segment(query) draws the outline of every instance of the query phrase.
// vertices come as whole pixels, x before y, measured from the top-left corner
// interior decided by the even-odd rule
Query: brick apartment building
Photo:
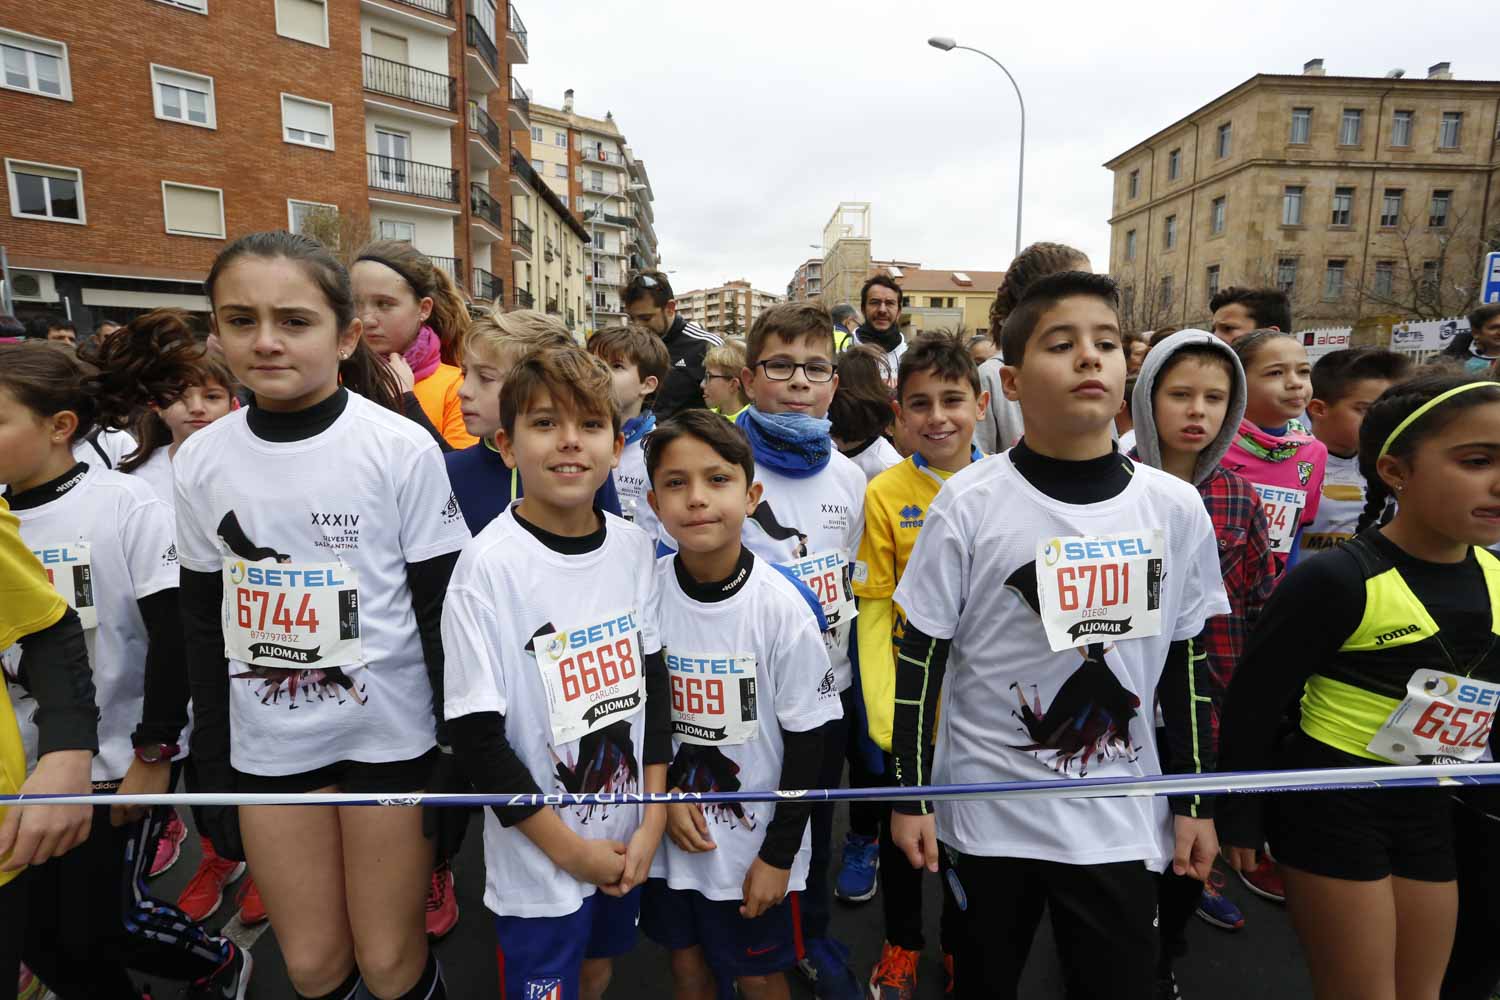
[[[510,71],[527,60],[527,34],[515,7],[484,0],[51,0],[0,7],[0,118],[8,205],[0,215],[0,245],[6,249],[13,306],[22,316],[39,311],[68,314],[85,334],[103,319],[125,319],[162,304],[206,311],[201,283],[214,257],[231,239],[253,230],[302,228],[310,215],[328,222],[331,206],[340,243],[359,243],[370,234],[408,240],[442,266],[476,299],[509,301],[510,220],[502,208],[510,177],[510,132],[528,133],[524,95]]]
[[[782,296],[753,288],[749,281],[741,279],[727,282],[715,288],[699,289],[676,293],[677,310],[688,320],[718,334],[743,338],[763,312],[784,300]]]

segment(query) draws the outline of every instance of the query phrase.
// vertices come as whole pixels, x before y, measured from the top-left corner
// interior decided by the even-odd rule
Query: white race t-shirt
[[[611,472],[624,518],[638,526],[654,541],[662,536],[661,524],[648,503],[647,494],[651,487],[647,476],[642,439],[624,444],[618,466]]]
[[[231,763],[240,772],[272,776],[306,772],[344,759],[376,763],[413,759],[436,745],[431,691],[405,566],[459,550],[470,537],[435,442],[420,426],[352,392],[343,411],[329,428],[304,440],[278,443],[255,437],[246,424],[248,409],[235,411],[184,441],[174,460],[179,550],[184,568],[225,574],[224,630],[230,677]],[[257,664],[246,663],[249,648],[258,652]]]
[[[669,772],[669,785],[696,792],[779,788],[783,758],[782,730],[803,733],[842,716],[840,697],[830,682],[817,620],[803,594],[774,567],[757,558],[750,567],[749,577],[732,596],[716,602],[700,602],[683,591],[671,557],[657,562],[657,620],[672,684],[674,760]],[[653,877],[665,877],[672,888],[695,890],[714,900],[741,900],[744,879],[763,842],[776,803],[706,805],[703,809],[716,850],[690,855],[665,840],[653,863]],[[789,891],[804,890],[810,854],[809,831],[805,831],[790,872]]]
[[[1160,471],[1137,463],[1127,489],[1110,500],[1088,505],[1061,504],[1033,488],[1004,453],[953,475],[931,503],[908,566],[893,595],[911,623],[930,636],[952,639],[942,698],[932,782],[937,784],[1159,774],[1152,708],[1170,642],[1197,637],[1209,617],[1228,612],[1212,525],[1195,488]],[[1151,798],[941,801],[935,805],[939,838],[964,853],[986,856],[1039,858],[1077,865],[1143,860],[1159,872],[1172,853],[1166,799]],[[1053,652],[1036,607],[1039,575],[1052,607],[1073,603],[1131,605],[1132,628],[1157,618],[1160,633]],[[1126,553],[1080,574],[1069,561],[1078,553]],[[1100,633],[1121,628],[1122,614],[1096,624]],[[1148,614],[1152,584],[1159,585],[1159,599]]]
[[[175,492],[173,480],[172,464],[168,446],[161,446],[156,449],[148,460],[132,470],[128,473],[146,482],[157,496],[170,506],[175,505]]]
[[[91,779],[98,782],[122,780],[133,757],[131,735],[141,720],[148,639],[137,601],[179,585],[179,572],[171,510],[140,480],[111,470],[90,467],[81,482],[57,498],[33,508],[16,510],[21,536],[42,563],[57,590],[78,613],[85,628],[85,639],[100,715],[98,728],[99,750],[92,763]],[[10,689],[23,730],[32,726],[36,703],[17,686]],[[19,666],[20,648],[17,644],[4,652],[5,672],[14,679]],[[35,733],[27,733],[27,746],[35,746]]]
[[[864,524],[863,511],[866,475],[850,460],[834,449],[827,466],[812,476],[796,478],[778,473],[757,462],[755,480],[763,485],[762,502],[742,528],[742,542],[758,557],[782,564],[811,588],[823,606],[830,630],[824,635],[834,669],[837,690],[841,692],[853,684],[848,648],[855,611],[851,579],[863,573],[854,563],[859,550]]]
[[[75,460],[87,463],[93,468],[106,467],[110,469],[118,469],[119,464],[137,449],[137,442],[132,434],[125,430],[107,429],[74,441],[72,449]]]
[[[560,554],[543,544],[514,518],[516,502],[481,531],[464,550],[452,575],[443,613],[442,633],[445,650],[445,717],[449,720],[476,713],[497,712],[506,717],[506,737],[543,792],[642,792],[645,697],[644,658],[662,648],[651,616],[654,544],[641,530],[606,513],[606,537],[600,548],[578,555]],[[519,829],[503,827],[491,810],[484,811],[485,903],[492,912],[505,916],[550,917],[573,913],[596,889],[559,869]],[[628,841],[641,820],[639,805],[558,807],[559,818],[583,838]]]
[[[898,464],[903,460],[901,454],[889,441],[882,437],[876,437],[872,443],[856,454],[847,456],[863,472],[867,483],[886,469]]]
[[[1358,456],[1342,457],[1328,452],[1321,498],[1315,520],[1305,531],[1301,540],[1301,551],[1307,553],[1329,549],[1353,537],[1365,505],[1366,483],[1358,468]]]

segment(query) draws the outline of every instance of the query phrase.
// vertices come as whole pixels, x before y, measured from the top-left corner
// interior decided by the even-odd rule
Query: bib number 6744
[[[304,593],[294,616],[287,604],[285,592],[277,592],[273,608],[268,591],[239,587],[236,591],[237,626],[245,630],[267,631],[268,611],[270,624],[284,632],[290,632],[294,627],[316,632],[319,624],[316,609],[311,606],[311,594]]]

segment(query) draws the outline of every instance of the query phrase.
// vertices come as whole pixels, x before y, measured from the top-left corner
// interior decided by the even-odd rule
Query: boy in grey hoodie
[[[1251,482],[1219,465],[1237,432],[1246,404],[1245,375],[1235,352],[1211,333],[1184,329],[1150,350],[1139,372],[1131,399],[1136,441],[1131,457],[1188,481],[1198,488],[1216,531],[1222,576],[1232,613],[1208,620],[1203,634],[1213,695],[1213,736],[1216,746],[1222,696],[1244,649],[1246,636],[1273,589],[1277,573],[1265,514]],[[1233,931],[1243,925],[1243,917],[1209,885],[1203,888],[1168,871],[1161,886],[1160,923],[1163,945],[1159,976],[1169,978],[1172,959],[1183,950],[1183,929],[1195,906],[1206,921]]]

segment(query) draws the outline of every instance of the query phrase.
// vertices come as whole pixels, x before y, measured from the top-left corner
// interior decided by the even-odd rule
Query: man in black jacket
[[[674,295],[666,276],[658,271],[645,271],[636,275],[627,286],[623,295],[624,308],[632,321],[648,328],[663,340],[673,364],[657,393],[653,409],[659,421],[682,410],[705,407],[701,386],[704,376],[704,356],[709,349],[724,343],[720,337],[678,315]]]

